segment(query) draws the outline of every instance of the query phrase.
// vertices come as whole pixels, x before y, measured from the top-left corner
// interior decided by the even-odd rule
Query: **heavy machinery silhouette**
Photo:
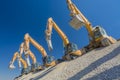
[[[46,50],[38,43],[27,33],[26,35],[25,33],[24,40],[24,44],[25,44],[24,48],[25,52],[30,50],[30,42],[35,48],[39,49],[38,50],[42,55],[43,64],[45,67],[54,66],[56,65],[56,61],[54,60],[53,56],[51,56],[47,55]]]
[[[108,36],[105,30],[100,26],[93,27],[89,21],[87,19],[75,5],[71,0],[67,0],[67,4],[69,9],[71,13],[70,15],[72,18],[70,22],[70,24],[73,28],[77,29],[77,30],[83,26],[87,29],[89,38],[89,42],[90,41],[88,46],[85,47],[86,51],[89,51],[95,48],[101,47],[104,46],[110,46],[108,45],[112,44],[116,42],[116,40],[110,36]]]
[[[64,60],[70,60],[82,55],[81,51],[79,50],[78,49],[76,44],[72,43],[70,43],[67,37],[63,32],[53,20],[52,18],[49,18],[47,23],[47,27],[45,32],[46,34],[46,40],[48,44],[49,50],[53,49],[52,48],[51,37],[52,32],[52,28],[54,28],[62,39],[64,44],[64,53],[65,55],[63,57]]]
[[[23,66],[23,68],[21,72],[22,75],[27,74],[30,72],[30,68],[28,66],[26,62],[21,56],[18,52],[15,52],[13,57],[11,61],[10,62],[9,67],[10,69],[14,69],[15,68],[14,63],[17,58],[19,66],[20,68],[21,66],[21,62]]]

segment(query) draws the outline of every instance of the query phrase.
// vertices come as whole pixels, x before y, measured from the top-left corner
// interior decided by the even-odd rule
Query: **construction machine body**
[[[87,19],[75,5],[76,4],[73,4],[71,0],[67,0],[68,7],[71,12],[71,15],[72,19],[71,19],[69,24],[75,29],[77,30],[81,28],[82,26],[86,26],[84,27],[86,28],[88,32],[89,40],[90,41],[88,46],[84,47],[88,49],[89,50],[87,51],[92,50],[99,47],[105,46],[109,46],[109,45],[114,43],[117,41],[115,39],[107,35],[106,31],[101,27],[100,26],[92,27],[91,23],[87,20]]]
[[[36,57],[33,52],[29,49],[28,50],[24,42],[22,42],[20,46],[20,50],[19,48],[21,56],[24,52],[26,62],[27,62],[28,67],[31,67],[31,71],[34,72],[39,70],[43,70],[42,69],[39,63],[37,62]],[[29,56],[32,60],[32,66],[29,59],[29,58]]]
[[[18,52],[16,52],[13,57],[11,61],[10,62],[9,67],[10,69],[14,69],[15,68],[14,63],[17,58],[22,64],[23,66],[21,73],[21,75],[28,74],[30,71],[31,70],[30,67],[29,68],[26,62],[21,56]]]
[[[27,33],[27,35],[26,33],[24,37],[25,43],[25,49],[26,51],[30,49],[29,46],[30,48],[29,44],[31,43],[34,47],[38,49],[38,50],[42,55],[43,60],[43,64],[45,67],[54,66],[56,65],[56,63],[52,56],[47,55],[46,50],[38,43]]]
[[[67,37],[63,32],[53,20],[52,18],[49,18],[47,24],[47,28],[45,32],[46,33],[46,37],[47,43],[48,41],[51,42],[51,43],[48,44],[48,48],[51,49],[52,49],[51,35],[52,33],[52,28],[54,28],[60,36],[62,38],[64,46],[64,53],[65,55],[63,57],[64,60],[69,60],[73,59],[74,55],[76,57],[83,55],[82,54],[80,50],[79,51],[76,44],[72,43],[70,43]],[[51,48],[49,48],[50,46]]]

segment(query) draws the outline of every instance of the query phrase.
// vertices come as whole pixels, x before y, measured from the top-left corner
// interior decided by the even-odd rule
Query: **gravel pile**
[[[120,80],[120,41],[118,42],[117,43],[107,47],[96,49],[76,59],[71,61],[67,61],[59,64],[57,66],[48,68],[40,72],[35,73],[31,73],[27,75],[21,77],[17,80],[114,80],[112,79],[116,80]]]

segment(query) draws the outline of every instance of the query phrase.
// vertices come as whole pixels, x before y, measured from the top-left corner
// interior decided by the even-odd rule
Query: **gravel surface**
[[[35,73],[31,73],[27,75],[20,77],[21,78],[17,80],[120,80],[120,41],[118,42],[117,43],[107,47],[96,49],[74,60],[64,62],[57,65],[58,66],[48,68],[40,72]]]

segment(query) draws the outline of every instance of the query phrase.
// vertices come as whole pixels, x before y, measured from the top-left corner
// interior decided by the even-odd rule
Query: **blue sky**
[[[68,37],[70,41],[76,43],[80,49],[81,48],[88,44],[88,38],[86,29],[84,27],[80,30],[77,31],[70,27],[68,23],[70,19],[69,12],[68,8],[67,10],[66,0],[0,0],[0,64],[0,80],[11,80],[16,76],[20,74],[20,70],[16,69],[12,71],[8,69],[8,65],[14,53],[14,52],[18,51],[19,46],[23,39],[25,33],[29,33],[32,37],[44,47],[49,55],[53,55],[56,59],[61,57],[63,54],[63,44],[61,39],[55,30],[53,30],[52,40],[53,44],[54,50],[51,52],[48,51],[47,44],[45,40],[45,36],[44,31],[46,29],[46,25],[47,19],[52,16],[54,20]],[[120,1],[118,0],[73,0],[73,1],[78,7],[81,11],[88,19],[92,24],[93,26],[97,25],[101,25],[107,32],[109,36],[110,35],[117,39],[120,38],[119,32],[120,28],[120,4],[119,6]],[[37,57],[38,62],[41,62],[41,55],[38,51],[37,49],[32,46],[31,45],[31,49],[33,52]],[[17,62],[15,62],[16,68],[17,66]]]

